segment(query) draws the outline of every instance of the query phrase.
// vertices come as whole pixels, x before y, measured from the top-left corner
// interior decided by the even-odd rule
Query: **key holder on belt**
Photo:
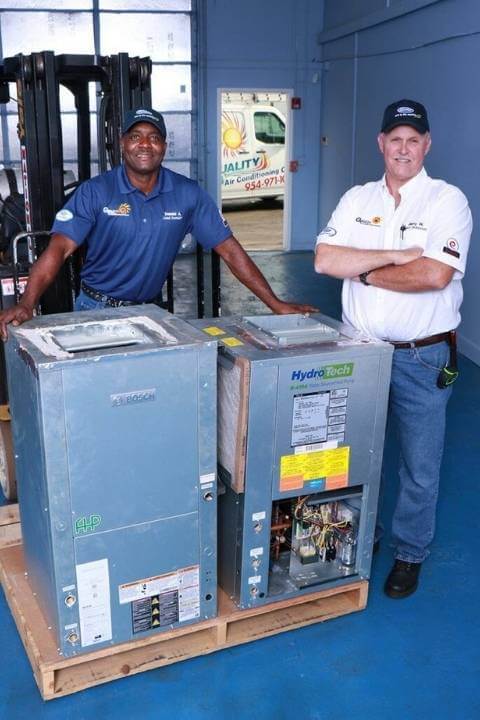
[[[442,368],[437,379],[437,387],[441,389],[445,389],[454,383],[458,377],[459,373],[457,362],[456,337],[456,331],[452,330],[449,333],[448,341],[450,349],[449,364]]]

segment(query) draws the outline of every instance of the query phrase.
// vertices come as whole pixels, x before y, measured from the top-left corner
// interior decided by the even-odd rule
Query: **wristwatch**
[[[367,286],[371,285],[370,284],[367,280],[367,276],[373,271],[371,270],[369,271],[364,272],[360,274],[359,275],[359,279],[361,283]]]

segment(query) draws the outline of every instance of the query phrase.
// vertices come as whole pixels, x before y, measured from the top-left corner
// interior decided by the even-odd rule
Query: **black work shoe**
[[[384,588],[385,594],[391,598],[397,599],[404,598],[414,593],[418,586],[418,579],[421,567],[421,563],[416,563],[408,562],[396,559],[393,567],[387,578]]]

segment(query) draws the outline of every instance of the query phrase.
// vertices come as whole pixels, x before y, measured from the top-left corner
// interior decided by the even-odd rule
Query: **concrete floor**
[[[276,252],[249,252],[251,257],[265,276],[274,291],[281,299],[309,303],[320,309],[323,313],[339,319],[341,315],[340,294],[341,282],[335,279],[317,275],[313,268],[313,253],[303,251],[290,253]],[[223,261],[220,266],[221,278],[221,315],[249,315],[270,312],[268,308],[230,273]],[[182,318],[189,318],[197,316],[197,295],[195,269],[195,254],[178,255],[174,268],[175,306],[173,311]],[[210,258],[205,256],[206,287],[208,290]],[[206,316],[210,314],[207,309]]]
[[[283,202],[273,199],[268,202],[259,201],[247,201],[231,202],[223,206],[222,213],[229,223],[234,235],[248,252],[253,251],[275,251],[283,249]]]

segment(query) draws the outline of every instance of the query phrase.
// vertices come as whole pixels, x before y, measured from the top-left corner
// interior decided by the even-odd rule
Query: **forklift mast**
[[[125,52],[115,56],[57,55],[46,50],[28,55],[20,54],[4,60],[0,75],[1,83],[15,82],[17,90],[19,122],[18,128],[25,211],[25,228],[27,232],[35,232],[35,255],[40,255],[48,243],[49,231],[57,211],[64,205],[67,193],[73,186],[65,187],[60,100],[60,85],[65,87],[73,94],[77,118],[78,184],[91,176],[92,153],[90,119],[89,83],[97,82],[101,95],[98,129],[98,142],[100,171],[107,170],[107,159],[111,167],[121,162],[119,139],[123,113],[133,107],[151,102],[150,80],[151,62],[149,58],[130,58]],[[78,283],[79,258],[74,258],[64,266],[54,282],[41,298],[39,311],[45,314],[72,310]]]

